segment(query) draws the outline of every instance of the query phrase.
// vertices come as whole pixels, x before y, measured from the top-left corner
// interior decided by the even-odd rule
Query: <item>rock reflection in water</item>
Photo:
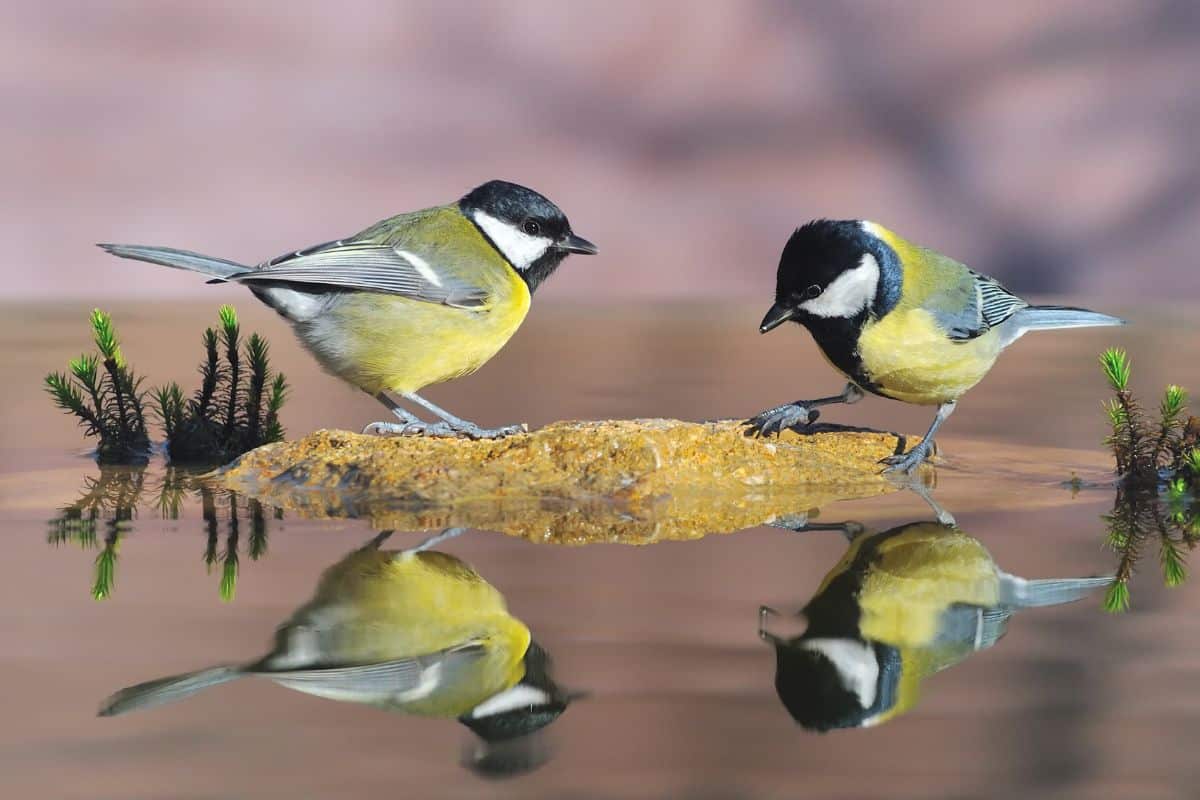
[[[363,704],[413,715],[459,720],[479,737],[479,745],[467,751],[466,765],[484,775],[511,774],[535,768],[549,756],[545,745],[532,736],[559,717],[574,697],[554,683],[549,655],[533,640],[527,626],[508,612],[504,596],[459,558],[430,548],[463,529],[449,529],[412,549],[393,551],[380,549],[391,532],[384,532],[324,571],[313,597],[277,629],[273,649],[265,656],[243,664],[220,665],[135,685],[115,693],[102,704],[100,716],[112,716],[181,700],[205,689],[248,676],[263,677],[288,688],[329,699]]]
[[[776,655],[775,688],[784,706],[799,724],[812,731],[873,726],[904,714],[917,703],[923,679],[995,644],[1004,634],[1012,614],[1019,609],[1072,602],[1112,582],[1110,576],[1069,579],[1026,580],[1001,571],[981,542],[953,525],[932,521],[915,522],[872,534],[857,523],[819,526],[842,531],[851,542],[848,551],[826,576],[802,612],[808,626],[801,635],[786,639],[767,630],[774,609],[760,607],[759,636],[774,647]]]

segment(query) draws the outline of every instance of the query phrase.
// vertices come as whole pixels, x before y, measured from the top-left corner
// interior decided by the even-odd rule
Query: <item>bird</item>
[[[759,611],[758,636],[774,648],[776,659],[775,687],[780,700],[796,722],[807,729],[818,731],[875,726],[909,711],[918,702],[921,683],[932,674],[957,664],[972,654],[993,646],[1005,633],[1011,617],[1018,610],[1071,603],[1114,581],[1112,576],[1029,580],[1001,571],[981,542],[950,523],[919,521],[872,533],[859,523],[843,523],[842,530],[850,541],[849,549],[827,575],[802,611],[808,626],[801,635],[787,638],[769,632],[767,622],[777,612],[765,605]]]
[[[514,183],[494,179],[471,190],[457,202],[389,217],[352,236],[291,252],[253,266],[167,247],[104,243],[97,246],[117,256],[209,275],[209,283],[240,283],[291,324],[299,340],[325,370],[380,400],[400,421],[371,423],[364,434],[456,436],[478,439],[502,438],[525,430],[519,424],[487,429],[452,414],[417,394],[424,387],[472,373],[494,356],[518,329],[530,308],[531,296],[569,254],[596,254],[597,246],[574,233],[565,214],[542,194]],[[440,418],[428,423],[401,407],[391,394],[408,401]]]
[[[180,700],[208,688],[249,676],[264,678],[291,689],[329,699],[356,703],[419,716],[457,719],[486,743],[501,743],[532,734],[557,719],[576,696],[554,683],[549,655],[534,641],[527,626],[509,613],[503,595],[461,559],[431,548],[465,530],[451,527],[414,547],[396,552],[380,549],[392,532],[386,530],[324,571],[312,598],[277,629],[271,651],[247,663],[221,665],[138,684],[118,691],[103,702],[98,713],[105,718]]]
[[[1029,304],[996,281],[944,255],[909,242],[876,222],[816,219],[795,230],[782,251],[777,272],[775,301],[759,325],[764,334],[790,320],[807,328],[827,361],[849,381],[840,394],[776,406],[745,421],[747,436],[767,436],[815,422],[821,405],[859,402],[866,392],[912,404],[937,406],[937,413],[922,441],[906,452],[884,459],[885,472],[910,473],[931,455],[936,433],[955,409],[959,398],[987,375],[1000,353],[1028,331],[1123,325],[1125,320],[1087,309]]]

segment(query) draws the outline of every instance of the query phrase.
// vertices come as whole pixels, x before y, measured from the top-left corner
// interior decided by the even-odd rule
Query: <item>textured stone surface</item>
[[[746,438],[737,422],[694,423],[658,419],[559,423],[500,441],[376,437],[322,429],[299,441],[265,446],[242,457],[217,476],[226,487],[303,515],[368,517],[379,528],[415,529],[459,525],[498,530],[535,540],[574,543],[613,541],[636,543],[690,538],[751,527],[837,500],[884,494],[896,487],[879,474],[878,460],[896,451],[897,436],[879,432],[838,430],[802,436],[791,432],[769,440]]]

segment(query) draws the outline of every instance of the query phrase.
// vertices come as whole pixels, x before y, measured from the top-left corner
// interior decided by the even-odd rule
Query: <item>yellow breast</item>
[[[530,307],[530,293],[524,281],[508,266],[500,263],[481,278],[489,292],[487,304],[475,309],[463,309],[396,296],[362,292],[348,295],[321,322],[332,334],[326,338],[337,342],[336,346],[312,347],[324,365],[331,371],[372,394],[385,390],[401,393],[408,392],[474,372],[496,354],[519,328]]]
[[[955,400],[981,380],[991,368],[1001,349],[999,335],[993,330],[964,343],[951,340],[926,307],[940,292],[965,280],[966,268],[958,262],[909,242],[882,226],[870,222],[869,230],[888,244],[896,253],[902,266],[904,290],[898,305],[881,319],[868,321],[860,335],[858,350],[862,363],[881,394],[906,402],[931,405]]]
[[[480,656],[461,668],[453,680],[435,692],[402,705],[407,713],[456,718],[491,696],[516,684],[524,675],[523,658],[532,638],[526,625],[509,613],[503,595],[461,560],[437,551],[398,554],[385,551],[358,551],[325,572],[312,601],[295,614],[294,621],[325,620],[328,629],[322,641],[328,658],[334,662],[373,663],[433,654],[469,644],[482,650]]]
[[[991,368],[1001,350],[999,336],[995,329],[967,342],[956,342],[949,339],[929,312],[922,309],[899,307],[880,320],[866,323],[859,338],[858,351],[863,365],[880,392],[886,396],[910,403],[933,405],[955,400],[981,380]]]
[[[957,603],[989,608],[999,602],[999,578],[993,559],[979,541],[960,532],[933,525],[916,525],[906,532],[883,542],[872,565],[865,576],[859,600],[862,612],[860,629],[864,637],[902,648],[930,646],[936,636],[942,612]]]

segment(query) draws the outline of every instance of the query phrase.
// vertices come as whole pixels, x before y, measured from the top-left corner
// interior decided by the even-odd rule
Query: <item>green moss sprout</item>
[[[1192,486],[1200,479],[1200,420],[1187,414],[1188,393],[1182,387],[1173,384],[1166,387],[1158,405],[1157,419],[1151,419],[1133,394],[1130,385],[1132,369],[1131,361],[1124,350],[1112,348],[1105,351],[1100,358],[1102,370],[1115,396],[1104,403],[1104,408],[1110,428],[1106,443],[1113,452],[1117,471],[1123,482],[1157,484],[1176,475],[1182,477]]]
[[[243,344],[239,322],[234,308],[227,305],[220,308],[218,328],[206,328],[202,338],[205,356],[199,368],[202,382],[190,399],[185,399],[182,389],[175,382],[154,390],[154,404],[166,435],[168,456],[173,464],[213,464],[224,463],[260,445],[282,440],[285,434],[278,417],[288,390],[283,374],[274,374],[270,368],[268,343],[255,332]]]
[[[285,377],[271,370],[268,343],[256,333],[243,340],[236,311],[229,305],[220,307],[218,328],[208,328],[203,335],[204,359],[200,366],[201,386],[188,398],[176,382],[151,390],[150,401],[162,426],[168,459],[175,464],[211,465],[224,463],[260,445],[282,440],[285,435],[279,417],[288,389]],[[78,418],[86,436],[98,438],[96,457],[100,464],[145,464],[153,451],[145,420],[146,392],[141,390],[142,381],[125,362],[111,317],[97,308],[90,317],[97,354],[82,354],[69,362],[67,372],[52,372],[45,377],[45,387],[58,407]]]
[[[87,436],[98,438],[96,457],[101,464],[144,463],[149,459],[151,448],[144,417],[144,393],[140,388],[143,379],[136,376],[125,361],[111,316],[95,308],[89,318],[97,353],[84,353],[69,362],[67,372],[51,372],[44,379],[45,387],[59,408],[77,417]]]
[[[1119,555],[1116,579],[1105,596],[1104,607],[1111,612],[1123,612],[1130,608],[1130,580],[1140,559],[1150,549],[1157,550],[1162,580],[1167,587],[1180,587],[1188,578],[1187,557],[1200,541],[1200,504],[1197,500],[1197,490],[1200,485],[1200,420],[1187,414],[1188,392],[1178,385],[1168,385],[1160,398],[1155,418],[1145,412],[1131,390],[1132,363],[1126,351],[1110,348],[1100,356],[1101,369],[1114,395],[1103,406],[1111,429],[1105,440],[1113,454],[1119,478],[1113,512],[1104,516],[1108,546]]]

